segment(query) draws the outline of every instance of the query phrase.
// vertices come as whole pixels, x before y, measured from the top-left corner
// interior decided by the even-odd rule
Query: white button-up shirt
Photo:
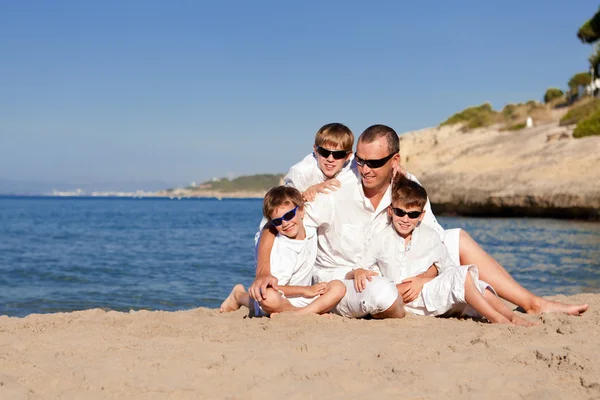
[[[391,224],[383,229],[372,242],[371,246],[367,250],[360,263],[361,268],[373,270],[397,283],[401,283],[405,279],[418,275],[427,271],[430,266],[435,265],[440,273],[444,270],[454,265],[445,246],[436,231],[421,223],[413,232],[409,244],[397,233]]]
[[[284,184],[287,186],[291,186],[303,192],[311,186],[324,182],[328,179],[320,169],[315,154],[311,153],[298,163],[292,166],[284,178]],[[337,179],[343,184],[348,180],[354,181],[355,173],[352,168],[353,155],[351,155],[335,178]]]
[[[297,286],[308,286],[312,285],[312,280],[313,270],[317,253],[317,236],[316,229],[311,227],[305,227],[306,231],[306,238],[302,240],[291,239],[281,234],[276,235],[270,255],[271,274],[277,278],[280,285]]]
[[[344,279],[346,273],[356,268],[362,255],[370,245],[374,236],[388,224],[388,218],[386,210],[391,201],[391,185],[388,187],[376,210],[365,195],[360,179],[356,178],[353,182],[347,182],[339,189],[331,193],[317,195],[315,201],[306,205],[305,221],[306,225],[318,227],[318,250],[313,278],[317,282],[326,282],[336,279]]]

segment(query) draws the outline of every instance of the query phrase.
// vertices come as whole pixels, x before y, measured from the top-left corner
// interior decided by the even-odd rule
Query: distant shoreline
[[[531,218],[568,219],[595,222],[600,222],[600,210],[590,207],[553,208],[543,207],[498,206],[493,204],[467,205],[462,205],[432,202],[432,209],[437,216],[453,216],[483,218]],[[140,196],[87,196],[83,195],[73,196],[37,195],[5,194],[0,194],[0,198],[34,198],[57,199],[80,199],[84,200],[99,199],[111,199],[148,200],[152,199],[171,200],[213,199],[222,200],[242,200],[246,199],[257,200],[263,199],[264,195],[260,193],[236,192],[232,193],[212,194],[189,196],[166,196],[162,195]]]

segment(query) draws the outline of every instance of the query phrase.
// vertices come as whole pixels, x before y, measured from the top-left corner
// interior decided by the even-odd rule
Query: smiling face
[[[409,207],[396,200],[397,201],[392,201],[392,205],[388,207],[388,215],[391,217],[393,226],[397,233],[404,238],[408,237],[423,219],[425,212],[422,207],[416,206],[411,206]],[[418,218],[410,218],[408,214],[401,217],[399,217],[393,212],[393,208],[398,208],[408,213],[416,211],[421,213]]]
[[[341,170],[348,159],[351,155],[351,151],[347,153],[346,157],[336,160],[331,153],[328,157],[324,157],[317,151],[317,147],[318,146],[314,145],[314,153],[316,157],[318,164],[319,168],[328,179],[334,178]],[[333,151],[337,151],[344,150],[341,146],[335,144],[329,143],[320,147],[324,149]]]
[[[373,190],[377,191],[386,189],[391,182],[393,171],[393,166],[397,164],[399,160],[399,154],[396,154],[382,166],[378,168],[371,168],[366,164],[357,166],[365,190]],[[384,137],[380,137],[372,142],[368,143],[358,140],[356,155],[364,160],[377,160],[382,159],[390,155],[389,147],[387,141]]]
[[[279,233],[291,239],[296,239],[301,240],[305,238],[305,229],[302,221],[304,214],[304,208],[298,207],[293,218],[286,220],[288,216],[292,216],[288,213],[292,212],[296,207],[292,202],[287,202],[276,208],[270,216],[271,220],[283,217],[281,225],[275,226],[275,227]]]

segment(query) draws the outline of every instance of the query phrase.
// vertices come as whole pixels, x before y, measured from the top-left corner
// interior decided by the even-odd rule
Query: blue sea
[[[198,307],[218,307],[235,283],[250,284],[253,278],[254,264],[253,238],[261,218],[261,199],[173,199],[22,197],[0,196],[0,315],[23,316],[33,313],[44,313],[98,308],[125,311],[133,309],[166,310],[180,310]],[[501,219],[440,217],[439,221],[446,228],[464,228],[526,288],[539,295],[600,292],[600,223],[544,219]]]

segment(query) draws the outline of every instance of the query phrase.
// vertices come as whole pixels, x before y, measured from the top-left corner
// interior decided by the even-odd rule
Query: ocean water
[[[261,199],[188,199],[179,200],[160,199],[8,197],[0,197],[0,315],[23,316],[30,314],[98,308],[126,311],[131,309],[178,310],[200,307],[218,307],[235,283],[250,284],[253,278],[254,264],[253,238],[261,217]],[[438,219],[445,228],[459,227],[465,229],[513,275],[526,288],[539,295],[600,292],[600,223],[558,220],[530,219],[442,218]]]

